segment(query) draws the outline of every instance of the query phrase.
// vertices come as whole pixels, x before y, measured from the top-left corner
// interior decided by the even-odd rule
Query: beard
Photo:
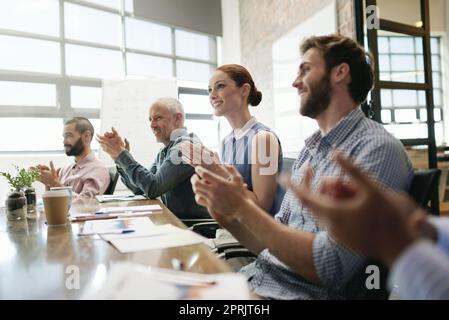
[[[331,98],[331,87],[329,77],[328,75],[324,75],[321,79],[309,85],[309,91],[307,95],[308,96],[306,100],[301,102],[300,113],[302,115],[314,119],[322,113],[328,108]]]
[[[64,147],[68,147],[70,148],[66,151],[66,155],[69,156],[77,156],[83,153],[85,149],[85,147],[80,137],[73,145],[64,145]]]

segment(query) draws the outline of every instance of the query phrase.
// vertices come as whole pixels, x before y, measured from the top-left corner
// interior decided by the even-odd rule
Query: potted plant
[[[31,218],[34,216],[36,211],[35,207],[36,203],[36,196],[34,188],[33,189],[32,184],[39,176],[39,171],[32,169],[25,170],[25,169],[14,166],[18,173],[14,176],[6,172],[0,172],[0,176],[5,177],[11,188],[11,192],[7,195],[5,206],[8,220],[16,220],[25,219],[27,216],[27,201],[30,207],[29,213]]]

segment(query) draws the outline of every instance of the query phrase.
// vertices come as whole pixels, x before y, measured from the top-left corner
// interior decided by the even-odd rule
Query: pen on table
[[[99,234],[97,235],[110,234],[126,234],[131,233],[136,231],[132,229],[126,229],[122,230],[110,231],[105,232],[101,232],[83,233],[82,233],[77,234],[82,236],[85,235],[94,235]]]
[[[76,217],[71,219],[71,222],[84,222],[90,220],[100,220],[111,219],[115,219],[119,216],[117,215],[91,215],[93,216],[88,216]]]
[[[95,212],[95,215],[107,214],[110,212],[102,211],[97,211],[99,212]]]

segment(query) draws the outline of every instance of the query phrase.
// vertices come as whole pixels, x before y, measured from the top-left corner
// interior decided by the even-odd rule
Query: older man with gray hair
[[[190,179],[195,170],[189,165],[181,162],[180,142],[185,141],[199,142],[199,138],[188,132],[184,125],[185,116],[182,104],[175,98],[164,97],[157,100],[152,104],[149,110],[149,120],[151,129],[157,141],[163,143],[164,147],[159,151],[153,164],[147,169],[136,161],[129,151],[129,142],[121,137],[115,129],[102,135],[96,135],[103,150],[110,155],[115,162],[125,185],[135,194],[144,194],[150,198],[161,197],[162,202],[174,213],[180,218],[185,219],[206,218],[210,217],[206,209],[196,204]]]

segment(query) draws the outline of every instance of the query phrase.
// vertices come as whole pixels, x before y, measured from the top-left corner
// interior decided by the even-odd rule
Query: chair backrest
[[[427,208],[428,204],[431,199],[433,194],[438,191],[439,181],[441,174],[441,169],[421,169],[414,171],[414,175],[409,189],[409,194],[421,207]]]
[[[114,193],[115,189],[119,176],[119,174],[116,167],[114,166],[110,167],[108,167],[110,182],[108,187],[104,193],[106,195],[111,195]]]

